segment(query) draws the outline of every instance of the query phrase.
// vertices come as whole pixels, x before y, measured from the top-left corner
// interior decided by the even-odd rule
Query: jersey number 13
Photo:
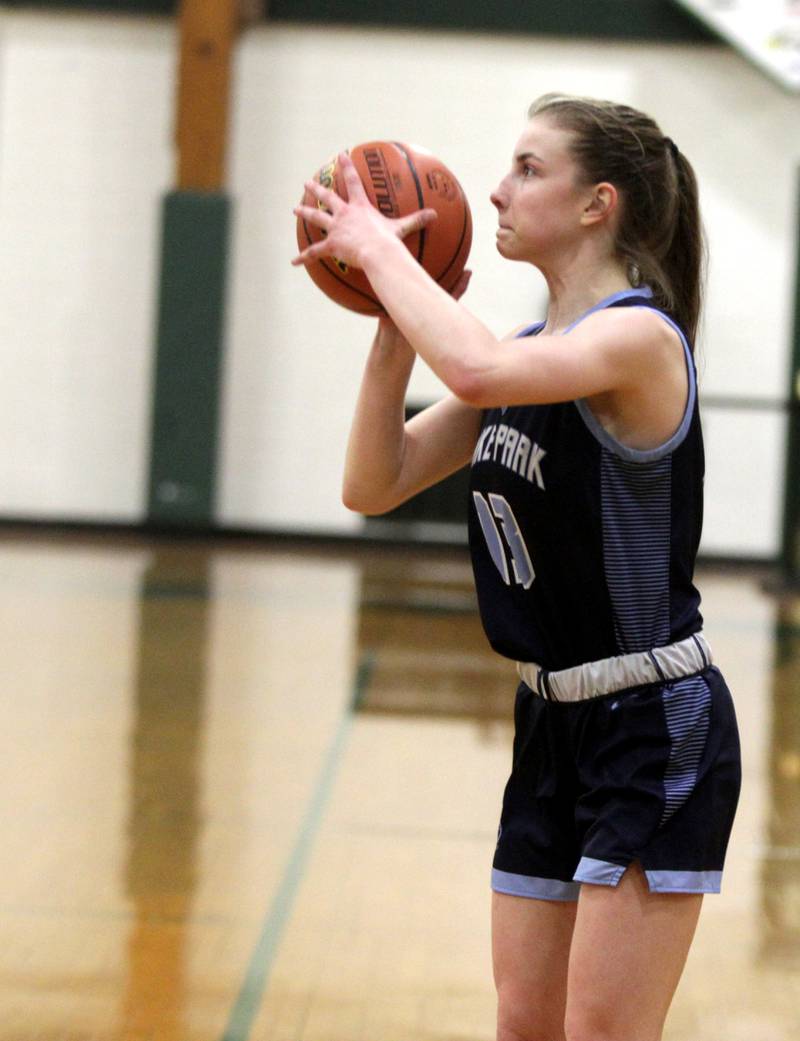
[[[527,590],[532,585],[535,575],[528,550],[521,533],[519,525],[507,500],[501,495],[489,492],[488,499],[478,492],[473,492],[473,498],[479,520],[492,558],[505,583],[511,585],[511,577],[508,558],[510,556],[514,582]]]

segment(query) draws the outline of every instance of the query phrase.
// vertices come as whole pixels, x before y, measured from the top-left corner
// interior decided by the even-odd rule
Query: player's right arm
[[[416,354],[391,321],[381,321],[366,363],[348,444],[343,485],[343,502],[351,510],[370,515],[385,513],[470,462],[480,429],[482,411],[449,396],[405,422],[405,397]]]

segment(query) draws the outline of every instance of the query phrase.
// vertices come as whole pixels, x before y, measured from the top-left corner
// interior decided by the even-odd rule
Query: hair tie
[[[679,155],[679,151],[678,147],[673,140],[669,137],[665,135],[663,142],[668,148],[672,154],[673,158],[677,159]]]

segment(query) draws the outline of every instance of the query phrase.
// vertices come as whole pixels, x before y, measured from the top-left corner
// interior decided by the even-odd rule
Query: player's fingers
[[[438,217],[436,210],[430,209],[423,209],[398,220],[399,233],[401,238],[405,238],[409,235],[424,228],[434,222]]]
[[[338,161],[347,190],[348,200],[352,202],[367,202],[368,198],[362,181],[353,161],[348,152],[341,152],[338,157]]]
[[[331,214],[325,210],[315,207],[299,204],[293,211],[294,215],[324,230],[328,230],[334,220]]]
[[[305,188],[312,193],[314,197],[326,207],[331,212],[335,214],[345,204],[338,194],[322,185],[318,181],[310,180],[305,182]]]
[[[326,242],[322,241],[309,247],[293,258],[291,261],[292,266],[301,266],[315,260],[326,253],[329,248]]]

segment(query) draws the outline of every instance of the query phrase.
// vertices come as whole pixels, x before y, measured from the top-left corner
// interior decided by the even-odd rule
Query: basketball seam
[[[465,239],[467,228],[469,221],[469,213],[465,196],[459,184],[459,189],[464,207],[464,220],[462,226],[460,238],[457,246],[448,264],[440,274],[435,279],[438,284],[442,281],[453,266],[458,257]]]
[[[416,188],[419,209],[425,209],[425,204],[424,195],[418,173],[414,164],[409,154],[404,146],[398,142],[393,142],[394,146],[398,149],[405,160],[412,175]],[[417,259],[418,263],[422,264],[426,239],[426,229],[422,228],[419,233],[419,243]]]

